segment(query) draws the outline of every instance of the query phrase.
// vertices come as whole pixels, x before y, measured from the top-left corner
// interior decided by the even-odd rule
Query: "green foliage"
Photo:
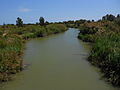
[[[12,25],[8,25],[0,26],[0,82],[7,81],[12,78],[9,76],[11,76],[11,75],[16,73],[20,71],[21,69],[22,71],[22,62],[21,57],[23,49],[23,41],[27,40],[31,38],[43,37],[49,35],[49,34],[53,34],[66,31],[67,30],[65,26],[66,25],[60,24],[51,24],[43,26],[38,25],[34,25],[28,24],[30,25],[24,25],[24,27]]]
[[[41,26],[44,26],[45,24],[45,19],[42,17],[40,17],[39,22]]]
[[[80,34],[79,33],[78,38],[86,42],[94,42],[94,36],[92,35],[87,34],[85,35]]]
[[[23,22],[21,18],[18,17],[16,21],[16,25],[19,27],[22,27],[23,26]]]
[[[42,28],[38,28],[35,33],[35,36],[38,37],[42,37],[47,36],[48,32],[47,34],[46,29],[45,27],[40,27]]]
[[[106,35],[106,34],[102,36],[102,37],[97,40],[92,49],[91,53],[89,57],[89,61],[93,63],[91,64],[93,64],[99,67],[104,74],[104,76],[108,78],[108,81],[112,83],[114,85],[118,85],[119,87],[120,83],[120,71],[119,73],[120,69],[120,34],[108,34]]]
[[[115,20],[115,15],[114,17],[111,13],[110,16],[108,13],[107,15],[102,17],[102,20],[106,20],[113,21]]]
[[[89,42],[94,42],[95,40],[94,39],[94,35],[98,30],[98,28],[92,27],[82,26],[78,29],[80,29],[80,33],[78,34],[78,38],[84,41]]]
[[[115,21],[117,25],[118,24],[120,27],[120,16],[118,16]]]
[[[88,58],[89,61],[94,65],[100,68],[101,72],[103,72],[105,77],[106,77],[108,81],[112,83],[113,85],[120,86],[120,32],[119,19],[119,15],[115,18],[116,17],[111,15],[107,15],[103,17],[103,20],[97,22],[84,24],[81,26],[80,27],[80,32],[78,36],[78,38],[84,41],[90,42],[94,42],[93,46],[91,50],[90,56]]]
[[[65,24],[67,27],[72,28],[78,28],[80,25],[85,23],[86,21],[87,23],[87,20],[81,19],[80,20],[76,20],[76,21],[71,20],[67,21],[59,22],[61,24]]]
[[[50,24],[48,25],[47,25],[43,27],[44,26],[34,25],[29,25],[22,27],[12,28],[11,33],[17,34],[21,36],[22,38],[26,40],[27,39],[31,38],[42,37],[52,34],[54,34],[66,31],[68,29],[64,26],[66,25],[60,24]]]
[[[82,26],[81,28],[80,26],[80,32],[82,35],[89,34],[94,34],[99,30],[97,28],[93,27]]]
[[[46,26],[48,34],[53,34],[51,33],[55,34],[66,31],[68,29],[64,26],[66,25],[60,24],[51,24],[47,26]]]
[[[35,38],[37,36],[33,33],[26,33],[22,35],[22,37],[25,41],[26,40],[30,38]]]
[[[22,60],[19,58],[22,56],[20,56],[22,52],[23,44],[22,45],[22,40],[19,36],[15,35],[7,35],[5,36],[1,36],[0,39],[0,82],[3,81],[8,81],[10,75],[18,72],[22,69]]]
[[[46,20],[45,25],[49,25],[49,22],[47,21]]]

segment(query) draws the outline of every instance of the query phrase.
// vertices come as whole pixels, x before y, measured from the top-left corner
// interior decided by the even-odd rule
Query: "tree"
[[[39,22],[41,26],[44,26],[45,24],[45,19],[42,17],[40,17]]]
[[[23,22],[21,18],[18,17],[16,21],[16,25],[19,27],[22,27],[23,26]]]
[[[94,20],[91,21],[94,22]]]
[[[115,20],[115,16],[111,14],[109,15],[108,13],[107,15],[102,17],[102,20],[114,21]]]
[[[105,15],[104,17],[103,15],[102,20],[107,20]]]
[[[117,18],[120,18],[120,14],[119,15],[118,13]]]
[[[110,21],[114,21],[115,20],[115,16],[111,14],[108,16],[108,20]]]
[[[48,25],[50,23],[47,21],[46,20],[45,25]]]
[[[39,22],[36,22],[36,25],[39,25]]]

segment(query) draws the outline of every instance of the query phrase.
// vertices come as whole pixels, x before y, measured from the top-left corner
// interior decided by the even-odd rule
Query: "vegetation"
[[[16,25],[19,27],[22,27],[23,26],[23,22],[21,18],[18,17],[16,21]]]
[[[99,38],[95,43],[92,49],[91,53],[89,57],[89,61],[94,65],[98,66],[104,74],[104,75],[107,79],[110,82],[114,85],[116,85],[120,86],[120,71],[119,73],[120,69],[120,34],[110,33],[108,34],[106,34]]]
[[[51,34],[55,34],[66,31],[67,29],[65,25],[61,24],[49,24],[49,22],[48,21],[46,25],[45,26],[43,18],[40,19],[40,25],[38,24],[39,25],[33,24],[23,24],[23,23],[22,19],[18,18],[17,17],[16,25],[10,24],[12,25],[4,25],[0,26],[0,82],[7,81],[11,79],[12,74],[14,74],[21,71],[22,69],[22,60],[21,58],[24,46],[23,44],[25,40],[27,40],[31,38],[43,37]]]
[[[108,79],[106,80],[112,83],[112,84],[116,86],[120,86],[120,54],[120,22],[120,18],[118,14],[117,17],[116,17],[110,14],[110,15],[103,16],[102,20],[101,20],[94,22],[86,22],[82,24],[78,27],[80,30],[80,34],[79,32],[78,38],[84,40],[82,41],[92,42],[93,44],[93,46],[91,50],[90,56],[88,58],[89,61],[94,65],[100,68],[101,72],[103,72],[104,76]]]
[[[40,17],[39,21],[41,26],[44,26],[45,25],[45,21],[43,17]]]
[[[102,17],[102,20],[114,21],[115,20],[115,16],[111,14],[110,15],[106,14],[108,15]]]
[[[22,19],[18,17],[16,23],[16,25],[11,24],[11,25],[5,25],[0,26],[0,81],[8,81],[11,77],[11,75],[16,73],[22,70],[22,62],[21,57],[23,49],[23,42],[31,38],[43,37],[51,34],[55,34],[66,31],[67,30],[66,26],[69,27],[75,28],[79,28],[80,30],[80,34],[79,32],[78,38],[84,41],[93,43],[93,44],[90,55],[88,58],[88,59],[91,63],[92,64],[100,68],[100,70],[104,75],[102,76],[106,77],[107,81],[111,82],[113,85],[120,86],[120,40],[120,16],[118,13],[117,17],[114,16],[110,14],[109,16],[108,13],[105,17],[104,15],[101,20],[96,21],[92,20],[93,21],[87,20],[82,20],[84,19],[73,21],[68,21],[52,23],[47,22],[43,17],[40,17],[39,22],[40,23],[32,24],[23,24],[23,23]]]
[[[0,81],[8,81],[10,79],[10,75],[13,74],[14,74],[22,70],[22,61],[20,57],[21,57],[23,47],[22,40],[18,35],[14,35],[8,34],[10,35],[4,34],[1,36],[0,37]]]

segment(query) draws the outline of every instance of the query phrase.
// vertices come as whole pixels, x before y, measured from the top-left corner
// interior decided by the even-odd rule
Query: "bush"
[[[82,35],[89,34],[94,34],[99,30],[97,28],[93,27],[81,26],[80,28],[80,32]]]
[[[93,35],[88,35],[90,34],[82,35],[81,32],[78,36],[78,38],[86,42],[94,42],[94,40]]]
[[[23,45],[22,44],[22,39],[18,36],[16,35],[12,36],[14,35],[10,35],[2,37],[0,39],[0,81],[6,81],[8,80],[10,75],[18,72],[22,69],[22,62],[21,57]]]
[[[47,29],[48,34],[54,33],[54,34],[66,31],[68,29],[64,26],[66,25],[60,24],[51,24],[46,27]]]
[[[35,33],[36,37],[43,37],[47,35],[46,28],[44,27],[39,28],[38,31],[37,29]]]
[[[43,37],[47,35],[57,33],[62,32],[66,30],[66,27],[64,25],[60,24],[50,24],[45,26],[35,25],[24,25],[24,27],[18,27],[14,25],[5,25],[3,28],[1,25],[0,30],[0,82],[7,81],[10,79],[11,79],[11,75],[16,73],[22,70],[22,63],[21,56],[23,48],[23,41],[28,39],[30,38]]]
[[[83,24],[83,26],[80,26],[80,32],[78,36],[78,38],[84,41],[90,42],[94,42],[93,46],[91,50],[90,56],[88,58],[89,61],[94,65],[100,68],[101,72],[103,72],[104,76],[106,77],[108,81],[112,83],[113,85],[120,86],[120,30],[119,21],[119,17],[114,20],[102,20],[98,22],[90,23]]]
[[[120,34],[106,34],[108,35],[103,35],[102,37],[97,40],[92,49],[91,53],[89,57],[89,61],[93,64],[99,67],[104,74],[104,76],[108,78],[108,82],[109,81],[114,85],[120,85],[120,71],[119,73],[120,69]]]

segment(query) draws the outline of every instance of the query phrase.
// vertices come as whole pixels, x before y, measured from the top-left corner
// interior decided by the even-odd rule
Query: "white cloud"
[[[30,12],[31,10],[32,9],[25,8],[21,8],[17,11],[22,12]]]

